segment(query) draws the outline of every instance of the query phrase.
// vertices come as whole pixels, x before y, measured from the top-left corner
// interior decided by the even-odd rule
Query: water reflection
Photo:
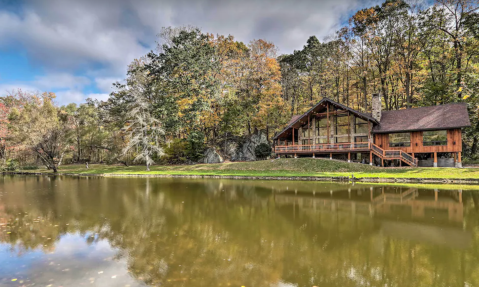
[[[121,179],[22,177],[0,177],[0,286],[21,283],[27,286],[34,284],[73,286],[87,285],[106,286],[314,286],[479,286],[479,193],[472,191],[427,189],[414,187],[302,182],[155,179]]]

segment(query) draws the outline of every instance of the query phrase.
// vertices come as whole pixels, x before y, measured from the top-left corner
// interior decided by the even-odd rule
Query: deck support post
[[[315,154],[314,152],[312,158],[315,158]]]
[[[351,156],[350,152],[348,152],[348,163],[350,163],[350,160]]]
[[[348,142],[351,143],[351,135],[352,131],[351,126],[350,114],[348,110]]]
[[[381,159],[381,164],[383,168],[384,166],[384,159]]]
[[[292,143],[293,147],[295,144],[295,130],[293,126],[292,133],[292,141],[293,145]]]
[[[456,165],[455,163],[456,168],[462,168],[461,153],[462,152],[458,152],[457,154],[457,158]]]
[[[437,167],[437,152],[434,152],[434,160],[433,167]]]
[[[330,125],[329,108],[329,103],[326,103],[327,107],[327,143],[330,144],[330,140],[331,136],[330,131]]]
[[[297,158],[297,154],[295,152],[294,156],[295,160]]]
[[[370,153],[370,163],[369,163],[372,167],[373,163],[373,155],[371,150]]]
[[[308,141],[309,145],[311,145],[311,130],[310,119],[310,115],[308,115],[308,136],[309,140]]]
[[[330,160],[332,160],[332,153],[330,153]]]

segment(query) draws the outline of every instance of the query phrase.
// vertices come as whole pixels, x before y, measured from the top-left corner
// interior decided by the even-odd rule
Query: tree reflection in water
[[[88,254],[99,251],[93,247],[107,244],[113,251],[112,262],[126,262],[116,267],[133,277],[138,285],[172,286],[278,286],[283,283],[293,286],[448,286],[479,286],[479,237],[478,230],[479,196],[472,191],[421,189],[411,187],[326,183],[223,180],[137,179],[41,177],[2,177],[0,181],[0,241],[11,250],[0,251],[0,256],[22,256],[40,252],[40,257],[52,253],[83,267],[70,273],[85,273],[89,280],[88,266],[96,266],[94,261],[102,260]],[[56,249],[67,238],[80,239],[84,244],[77,248],[78,256],[73,257]],[[33,284],[44,270],[27,256],[23,263],[33,266],[20,275]],[[61,278],[57,274],[52,273],[53,279]]]

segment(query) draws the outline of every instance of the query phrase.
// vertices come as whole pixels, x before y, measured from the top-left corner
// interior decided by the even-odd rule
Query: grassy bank
[[[335,161],[324,159],[317,159],[304,158],[300,159],[286,159],[251,162],[226,163],[220,164],[209,164],[166,166],[152,166],[150,172],[145,171],[145,166],[132,166],[128,167],[116,165],[90,165],[90,169],[86,169],[84,165],[72,165],[60,166],[59,173],[100,174],[152,174],[175,175],[213,175],[236,176],[263,176],[286,177],[308,176],[329,177],[351,176],[353,173],[355,178],[421,178],[454,179],[479,178],[479,168],[466,168],[462,169],[450,168],[383,168],[360,164]],[[37,170],[41,172],[49,172],[46,170]]]

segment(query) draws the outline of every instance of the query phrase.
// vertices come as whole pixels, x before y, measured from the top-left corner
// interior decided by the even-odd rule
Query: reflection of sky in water
[[[21,281],[27,286],[34,285],[46,286],[50,284],[54,286],[79,286],[83,285],[94,286],[145,286],[128,275],[126,259],[114,259],[118,251],[111,248],[107,240],[99,240],[92,243],[87,243],[88,234],[81,236],[79,233],[62,236],[53,249],[49,254],[39,249],[25,251],[19,246],[12,247],[8,244],[0,244],[0,286],[19,286]],[[12,278],[18,281],[12,282]]]

